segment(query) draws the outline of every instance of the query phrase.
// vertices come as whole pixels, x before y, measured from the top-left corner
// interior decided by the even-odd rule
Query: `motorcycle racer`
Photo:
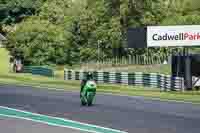
[[[93,74],[90,72],[88,73],[87,74],[82,80],[81,83],[80,96],[81,98],[81,94],[82,92],[84,87],[88,80],[92,80],[93,78]]]

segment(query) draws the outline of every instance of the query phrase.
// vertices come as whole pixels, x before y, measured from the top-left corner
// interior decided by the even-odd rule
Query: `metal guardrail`
[[[154,73],[146,74],[148,73],[136,72],[131,73],[125,72],[110,72],[98,71],[94,71],[94,79],[99,83],[108,83],[115,84],[134,85],[141,85],[146,87],[150,87],[159,88],[164,91],[167,90],[183,90],[184,88],[184,79],[179,77],[173,77],[169,75],[158,74]],[[88,72],[82,71],[77,71],[64,69],[64,79],[67,80],[81,80],[87,73]]]
[[[30,73],[34,75],[40,75],[44,76],[53,77],[54,75],[54,71],[52,69],[39,66],[24,66],[23,71],[23,73]]]

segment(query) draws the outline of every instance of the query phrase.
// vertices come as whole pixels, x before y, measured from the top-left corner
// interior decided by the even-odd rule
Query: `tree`
[[[77,64],[79,61],[98,60],[98,47],[101,51],[101,59],[133,55],[142,55],[146,56],[150,54],[157,56],[165,56],[171,51],[165,48],[136,49],[128,50],[125,49],[126,43],[126,32],[128,27],[140,27],[150,25],[166,25],[189,24],[199,24],[200,20],[198,16],[200,15],[199,0],[183,0],[185,1],[177,0],[175,1],[169,0],[94,0],[19,0],[0,0],[0,32],[5,31],[8,33],[9,42],[8,42],[7,47],[13,56],[22,56],[28,64]]]
[[[25,63],[28,64],[36,65],[53,64],[61,64],[68,63],[68,58],[67,49],[69,48],[66,36],[67,36],[68,32],[63,32],[63,28],[52,24],[49,21],[45,20],[40,20],[40,18],[34,16],[21,23],[17,25],[17,28],[15,32],[11,33],[9,33],[8,38],[8,43],[6,46],[7,48],[14,57],[18,56],[24,59]]]
[[[46,0],[0,0],[0,24],[11,24],[21,22],[22,20],[28,16],[30,16],[36,14],[37,12]]]

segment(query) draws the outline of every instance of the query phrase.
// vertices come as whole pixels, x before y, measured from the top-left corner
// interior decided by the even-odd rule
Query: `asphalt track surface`
[[[98,91],[94,106],[90,107],[81,107],[79,99],[79,93],[62,91],[57,91],[42,89],[27,87],[19,87],[7,85],[0,85],[0,106],[4,106],[8,107],[32,112],[51,116],[60,117],[72,120],[95,125],[126,131],[130,133],[200,133],[200,105],[194,105],[187,103],[167,102],[163,102],[156,100],[147,100],[141,97],[134,97],[118,96],[98,94]]]
[[[46,124],[43,124],[30,121],[26,120],[16,119],[14,118],[0,117],[0,132],[3,133],[87,133],[85,132],[79,131],[66,128],[62,127],[50,126]]]

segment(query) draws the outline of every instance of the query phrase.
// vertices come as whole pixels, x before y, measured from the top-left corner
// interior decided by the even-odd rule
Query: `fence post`
[[[132,60],[133,64],[136,64],[136,60],[135,62],[136,58],[134,55],[132,59],[133,61]]]
[[[184,78],[181,77],[180,79],[181,81],[181,86],[182,92],[186,92],[185,91]]]
[[[132,56],[130,54],[129,57],[128,64],[131,65],[132,63]]]

